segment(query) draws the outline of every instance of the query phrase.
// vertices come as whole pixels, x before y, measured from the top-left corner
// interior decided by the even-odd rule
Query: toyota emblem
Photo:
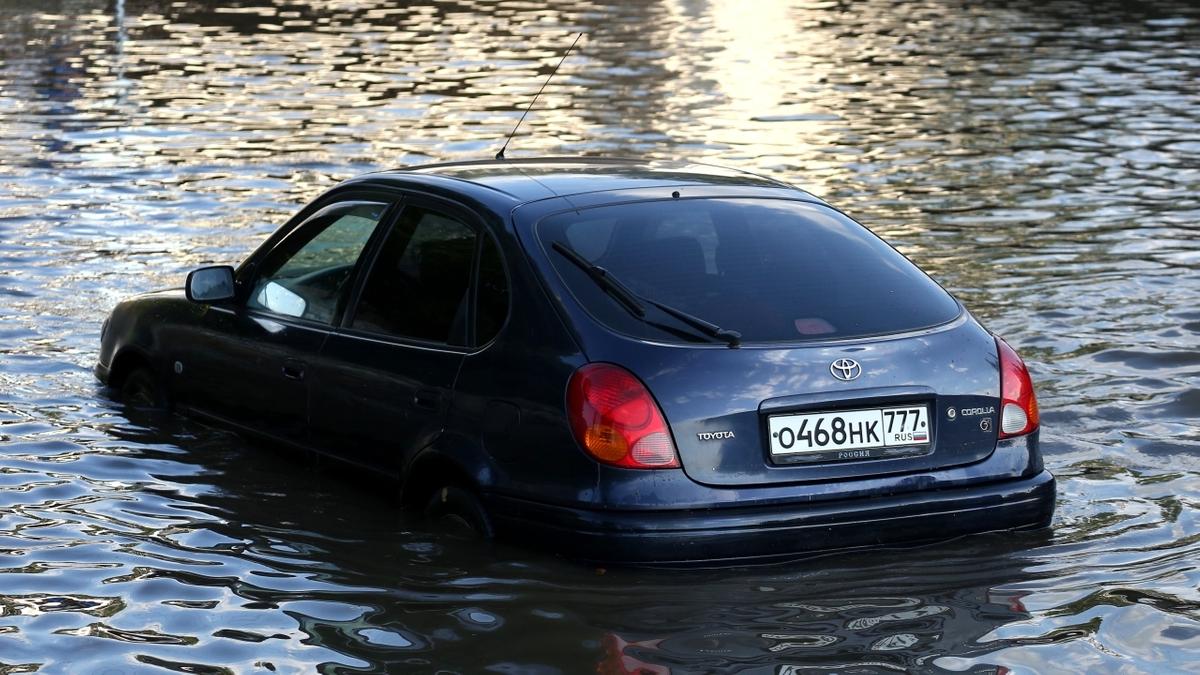
[[[844,381],[850,381],[859,377],[862,373],[862,369],[860,365],[856,360],[847,358],[842,358],[833,362],[830,366],[830,372],[836,379]]]

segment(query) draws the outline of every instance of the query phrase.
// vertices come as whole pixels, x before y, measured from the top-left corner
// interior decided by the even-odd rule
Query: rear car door
[[[389,201],[348,197],[326,205],[296,227],[256,261],[256,270],[241,304],[210,307],[203,320],[199,338],[186,363],[178,363],[179,379],[186,381],[185,404],[199,412],[257,433],[300,444],[307,442],[308,404],[307,381],[310,365],[343,312],[366,246],[391,206]]]
[[[473,277],[479,244],[479,223],[471,212],[432,198],[406,197],[401,213],[383,238],[341,326],[328,337],[312,372],[312,428],[315,443],[351,461],[387,471],[397,471],[408,453],[429,445],[441,431],[451,400],[455,378],[471,341]]]

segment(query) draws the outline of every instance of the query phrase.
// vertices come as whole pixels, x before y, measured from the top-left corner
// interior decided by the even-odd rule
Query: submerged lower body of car
[[[1055,510],[1055,478],[1041,464],[1037,433],[1000,441],[993,455],[976,464],[903,476],[887,476],[858,481],[852,490],[845,485],[771,486],[732,489],[699,485],[680,472],[670,478],[658,471],[658,492],[672,494],[679,504],[658,504],[637,485],[614,490],[605,507],[562,506],[528,499],[484,494],[484,499],[498,536],[597,563],[640,564],[747,563],[784,560],[819,551],[881,545],[911,545],[945,540],[976,533],[1047,528]]]

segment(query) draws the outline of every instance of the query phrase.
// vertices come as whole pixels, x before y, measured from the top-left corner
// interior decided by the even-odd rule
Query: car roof
[[[506,195],[518,203],[589,193],[629,189],[680,186],[708,187],[717,186],[795,190],[805,192],[787,183],[742,170],[692,162],[587,157],[583,158],[551,157],[543,158],[469,161],[421,165],[371,173],[356,179],[388,183],[430,182],[468,184]]]

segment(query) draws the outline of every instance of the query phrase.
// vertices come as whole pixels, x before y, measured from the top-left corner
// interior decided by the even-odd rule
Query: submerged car
[[[543,159],[451,163],[367,174],[340,184],[310,203],[237,267],[206,267],[191,272],[184,288],[147,294],[119,303],[103,327],[97,377],[132,401],[175,408],[290,447],[311,450],[397,477],[403,503],[498,537],[597,561],[636,562],[767,559],[815,549],[924,541],[983,531],[1046,527],[1053,513],[1055,482],[1039,455],[1037,404],[1031,379],[1019,356],[914,264],[864,227],[803,189],[756,175],[702,165],[589,159]]]

